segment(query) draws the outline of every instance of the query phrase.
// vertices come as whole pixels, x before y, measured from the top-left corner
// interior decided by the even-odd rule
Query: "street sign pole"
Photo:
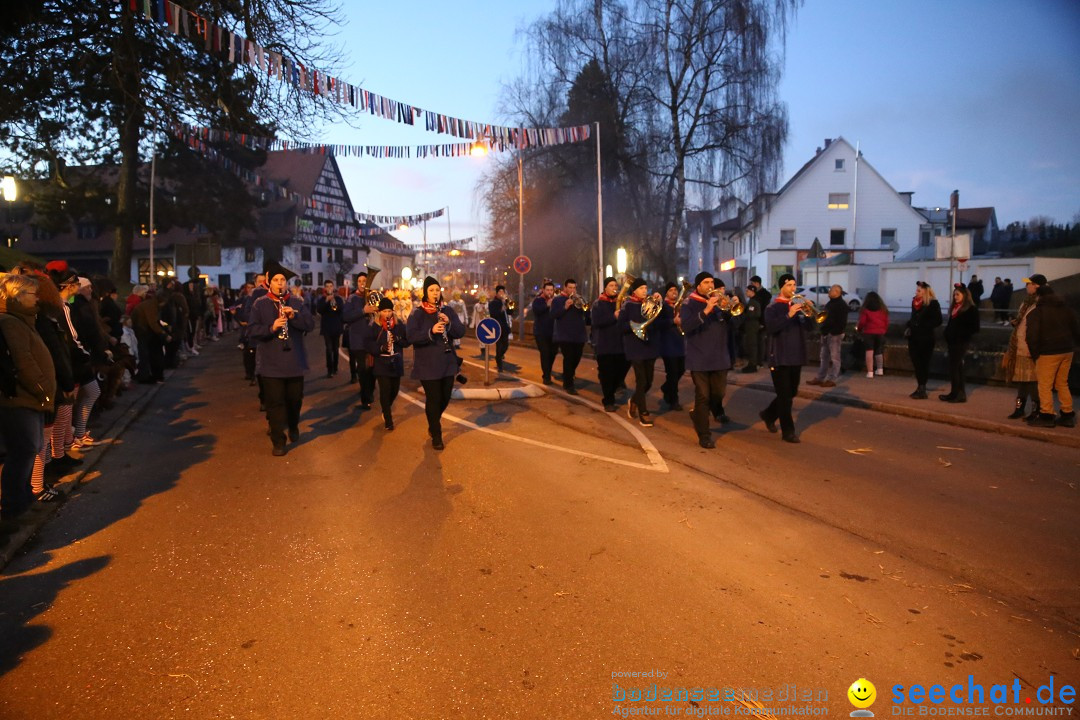
[[[491,384],[490,379],[490,345],[486,344],[484,345],[485,367],[485,379],[484,383],[486,387]]]

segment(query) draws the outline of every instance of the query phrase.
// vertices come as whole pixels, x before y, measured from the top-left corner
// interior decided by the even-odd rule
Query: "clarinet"
[[[444,343],[444,353],[452,353],[452,345],[446,329],[444,328],[442,335]],[[442,298],[440,296],[439,304],[437,307],[437,312],[442,313],[444,305]]]
[[[282,317],[286,319],[285,323],[278,332],[278,338],[283,341],[283,351],[291,351],[291,344],[289,335],[288,318],[285,309],[287,298],[283,298],[282,302],[279,305],[279,317]]]

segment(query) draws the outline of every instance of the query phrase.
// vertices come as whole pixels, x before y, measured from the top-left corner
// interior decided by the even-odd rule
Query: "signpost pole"
[[[485,386],[489,386],[491,384],[490,379],[490,344],[484,344],[485,368],[485,380],[484,382]]]

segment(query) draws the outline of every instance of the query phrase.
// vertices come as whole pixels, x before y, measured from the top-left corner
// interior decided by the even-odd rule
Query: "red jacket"
[[[888,313],[885,309],[874,311],[869,310],[864,307],[860,312],[857,325],[857,330],[862,333],[869,335],[883,335],[887,332],[888,326]]]
[[[133,310],[144,298],[136,294],[131,293],[126,300],[125,314],[130,316]]]

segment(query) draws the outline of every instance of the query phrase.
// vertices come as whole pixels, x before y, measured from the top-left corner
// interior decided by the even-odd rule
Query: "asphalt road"
[[[84,484],[0,578],[0,718],[590,718],[641,705],[614,699],[636,687],[727,687],[774,694],[811,691],[819,699],[799,706],[849,713],[845,690],[860,676],[878,685],[877,716],[889,714],[888,691],[896,684],[1021,683],[1024,698],[1055,675],[1057,684],[1080,685],[1080,529],[1076,450],[819,403],[796,402],[802,445],[787,445],[753,421],[770,396],[746,387],[734,391],[726,406],[733,419],[710,452],[697,447],[685,413],[656,413],[656,428],[644,429],[556,391],[540,399],[501,402],[455,401],[447,412],[469,424],[446,423],[446,451],[431,451],[421,408],[399,398],[396,431],[387,434],[377,412],[359,413],[354,387],[311,373],[299,445],[274,459],[252,388],[239,380],[239,353],[221,342],[177,372]],[[668,703],[683,716],[738,703]],[[531,368],[536,353],[513,347],[509,358]],[[593,362],[584,361],[581,375],[594,378]],[[581,398],[596,403],[594,382]],[[421,398],[407,380],[405,394]]]

